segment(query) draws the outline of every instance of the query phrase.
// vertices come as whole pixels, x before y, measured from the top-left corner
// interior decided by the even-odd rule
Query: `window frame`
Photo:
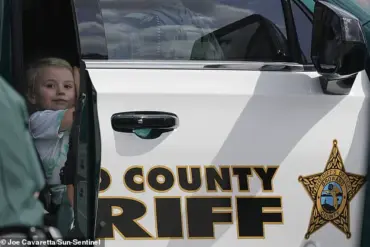
[[[11,43],[10,41],[11,65],[11,80],[9,82],[17,92],[23,95],[25,91],[24,78],[23,67],[24,69],[23,56],[23,24],[22,26],[23,16],[22,12],[23,10],[23,1],[11,1],[11,17],[10,30],[11,36],[10,34]]]
[[[98,221],[97,217],[98,213],[99,187],[99,183],[101,164],[101,142],[99,120],[97,110],[97,93],[92,83],[86,68],[86,65],[83,59],[87,60],[108,59],[107,46],[104,29],[104,36],[100,37],[104,39],[105,43],[98,43],[96,47],[91,51],[82,44],[81,33],[79,27],[79,20],[77,14],[78,8],[86,6],[84,0],[70,0],[70,4],[73,12],[73,20],[75,31],[80,70],[80,90],[81,96],[76,107],[76,118],[71,130],[74,134],[70,140],[74,153],[69,152],[67,159],[73,159],[70,164],[74,163],[71,167],[72,173],[75,173],[73,177],[74,183],[74,198],[75,202],[74,209],[76,232],[87,239],[95,239],[98,231],[99,231],[102,223]],[[99,22],[100,5],[94,0],[86,0],[91,4],[92,10],[95,14],[96,22]],[[84,207],[88,210],[85,211],[86,216],[85,220],[79,221],[79,210]],[[99,49],[103,53],[96,53]],[[93,164],[93,166],[86,166],[86,164]],[[91,198],[95,199],[91,204]]]
[[[304,0],[289,0],[296,3],[297,5],[307,17],[308,18],[312,21],[313,21],[313,11],[311,11],[309,7],[304,3]]]
[[[312,24],[313,26],[313,14],[306,4],[301,0],[289,0],[291,5],[293,1],[297,6],[310,21]],[[307,60],[302,60],[302,64],[307,65],[313,65],[312,61],[310,62],[305,61]],[[295,31],[297,39],[298,39],[298,38],[298,34],[297,29],[295,24]],[[294,23],[295,23],[294,18],[293,12],[293,8],[292,7],[291,11],[293,18]],[[298,46],[301,51],[301,49],[300,44],[298,40]],[[311,40],[312,42],[312,37]]]
[[[248,71],[248,64],[254,64],[258,61],[194,61],[163,60],[159,61],[143,60],[113,60],[108,57],[108,47],[104,19],[103,21],[104,33],[100,33],[99,37],[105,40],[104,53],[97,56],[91,56],[92,51],[84,42],[85,38],[89,35],[78,30],[81,50],[81,58],[84,60],[94,62],[99,62],[107,61],[115,63],[126,64],[130,67],[136,67],[135,65],[141,66],[152,67],[151,64],[155,67],[160,64],[175,64],[179,67],[189,68],[189,64],[195,67],[203,68],[208,64],[220,64],[237,65],[243,64]],[[280,64],[293,65],[296,70],[297,64],[302,66],[304,71],[312,71],[312,68],[304,63],[301,58],[301,52],[294,21],[290,1],[292,0],[280,0],[287,32],[287,38],[289,47],[293,60],[292,62],[273,62],[273,64]],[[102,18],[102,11],[99,0],[89,0],[89,4],[84,0],[73,0],[75,5],[76,13],[76,19],[79,27],[81,25],[81,21],[78,16],[77,10],[79,9],[88,7],[97,13],[95,21],[99,23],[99,17]],[[270,64],[272,62],[259,62],[257,63]]]
[[[0,58],[2,57],[3,51],[3,36],[4,26],[4,22],[5,16],[4,15],[6,0],[0,0],[0,36]]]
[[[11,49],[12,45],[11,43],[13,39],[11,29],[12,15],[11,10],[12,12],[12,6],[10,0],[0,0],[1,4],[0,36],[0,72],[2,77],[10,84],[13,82],[12,77],[13,72],[12,70],[13,66],[12,64],[13,60],[12,55],[12,51]]]
[[[301,53],[301,49],[300,48],[294,20],[291,4],[290,0],[281,0],[281,3],[283,7],[284,16],[286,25],[287,32],[288,42],[294,62],[301,64],[303,64]]]

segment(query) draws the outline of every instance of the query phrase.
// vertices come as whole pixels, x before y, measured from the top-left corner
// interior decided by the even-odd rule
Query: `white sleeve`
[[[63,133],[59,131],[59,127],[66,111],[67,110],[60,110],[56,111],[50,110],[43,111],[39,111],[31,115],[29,122],[29,127],[31,134],[34,139],[50,139],[59,138],[63,137]]]

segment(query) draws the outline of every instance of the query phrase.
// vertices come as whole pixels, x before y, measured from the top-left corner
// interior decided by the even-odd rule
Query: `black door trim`
[[[12,10],[11,17],[11,46],[12,58],[11,56],[12,64],[12,84],[17,91],[22,95],[24,95],[26,88],[25,89],[24,77],[23,46],[23,27],[22,23],[23,19],[23,1],[11,1],[11,6]]]

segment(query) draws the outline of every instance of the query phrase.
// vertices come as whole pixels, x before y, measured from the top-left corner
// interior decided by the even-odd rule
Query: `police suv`
[[[23,70],[28,61],[38,56],[58,56],[81,68],[81,95],[76,117],[71,147],[76,154],[75,201],[75,226],[81,239],[98,239],[108,247],[220,246],[304,246],[351,247],[360,241],[366,178],[366,152],[370,82],[366,68],[369,55],[361,21],[349,12],[325,1],[316,1],[313,14],[301,0],[21,0],[17,1],[1,0],[1,71],[19,92],[25,91]]]

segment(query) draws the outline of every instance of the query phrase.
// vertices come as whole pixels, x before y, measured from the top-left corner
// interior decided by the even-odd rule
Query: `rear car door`
[[[75,0],[81,50],[88,74],[96,90],[102,148],[98,222],[105,222],[97,237],[105,241],[106,246],[228,246],[306,246],[312,242],[321,246],[352,246],[359,240],[361,211],[363,200],[362,177],[365,173],[366,118],[365,114],[369,80],[364,72],[360,72],[343,91],[333,95],[310,63],[309,53],[299,45],[303,42],[297,36],[291,2],[270,0],[262,1],[195,1],[103,0],[97,1]],[[347,179],[348,188],[332,180],[337,171]],[[318,198],[309,193],[311,189],[320,190]],[[350,193],[351,202],[344,193]],[[341,213],[333,217],[339,208]],[[327,218],[317,217],[319,213]]]

